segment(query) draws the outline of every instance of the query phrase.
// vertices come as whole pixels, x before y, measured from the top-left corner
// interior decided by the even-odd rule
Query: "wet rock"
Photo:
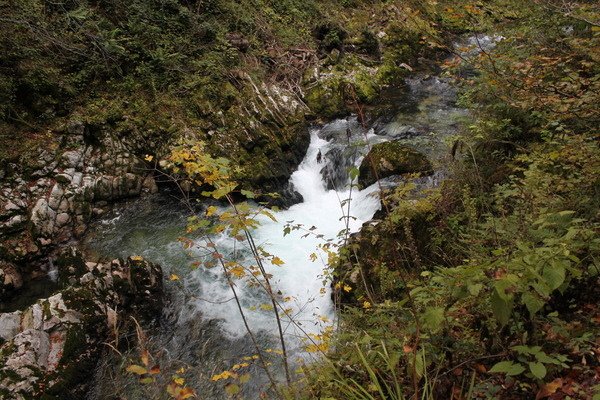
[[[143,190],[147,191],[148,193],[153,194],[157,193],[159,189],[158,188],[156,181],[153,176],[149,175],[144,180],[142,186]]]
[[[19,289],[23,286],[23,280],[20,272],[16,265],[13,264],[6,261],[0,261],[0,299],[4,299],[8,297],[15,291]]]
[[[433,171],[432,165],[426,157],[414,149],[397,141],[381,143],[374,145],[362,162],[359,169],[359,183],[362,187],[366,187],[376,182],[377,178],[381,179],[386,177],[411,173],[419,173],[425,175],[431,175]],[[375,169],[376,173],[372,170]]]
[[[56,245],[77,237],[83,233],[94,214],[93,209],[101,209],[111,203],[127,197],[140,195],[147,172],[142,161],[137,159],[124,145],[121,141],[107,135],[93,145],[85,145],[82,136],[87,128],[81,122],[75,121],[61,131],[60,147],[51,147],[38,150],[36,159],[31,167],[36,173],[27,176],[33,180],[27,183],[23,178],[22,168],[15,164],[7,166],[12,178],[0,184],[0,259],[21,260],[26,256],[30,259],[43,256],[46,252],[52,250],[55,246],[43,246],[36,255],[28,251],[30,242],[43,240]],[[149,179],[146,191],[154,192],[159,189]],[[102,163],[111,159],[111,168],[105,168]]]
[[[395,139],[400,139],[414,137],[420,135],[420,133],[415,127],[404,125],[398,123],[392,122],[393,123],[386,124],[382,126],[376,126],[375,133],[379,135],[389,136]]]

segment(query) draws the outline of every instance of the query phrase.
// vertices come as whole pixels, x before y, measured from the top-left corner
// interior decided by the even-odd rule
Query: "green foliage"
[[[365,288],[358,279],[352,297],[344,296],[347,306],[335,356],[346,385],[356,384],[375,398],[386,398],[374,390],[381,379],[396,380],[380,360],[362,364],[351,344],[382,340],[390,354],[404,354],[395,370],[407,371],[398,377],[405,394],[422,395],[428,391],[421,377],[432,376],[437,393],[447,393],[459,386],[478,398],[543,398],[562,390],[576,390],[583,396],[592,396],[595,359],[585,338],[600,334],[596,320],[600,314],[597,304],[600,245],[600,151],[597,144],[598,63],[597,29],[576,17],[591,12],[585,4],[574,8],[568,17],[552,5],[520,11],[510,10],[511,1],[496,1],[486,4],[441,5],[440,21],[460,32],[490,23],[485,14],[517,20],[494,32],[506,36],[493,51],[483,52],[472,61],[479,73],[458,81],[466,89],[462,102],[474,111],[457,151],[453,174],[437,192],[416,194],[408,184],[385,198],[388,210],[378,226],[364,228],[357,243],[351,244],[355,257],[350,268],[342,262],[336,271],[345,282],[359,264]],[[316,383],[328,395],[335,397],[335,389]],[[371,308],[352,308],[368,297]],[[568,371],[579,370],[577,377],[569,378]],[[470,16],[465,23],[457,17],[466,13]],[[369,369],[380,372],[382,376],[371,377]]]

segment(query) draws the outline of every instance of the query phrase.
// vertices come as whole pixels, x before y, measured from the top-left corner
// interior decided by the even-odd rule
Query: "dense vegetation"
[[[600,120],[600,89],[598,7],[589,2],[568,10],[557,5],[528,2],[530,8],[523,8],[488,33],[504,37],[492,52],[483,52],[471,66],[459,61],[447,66],[464,89],[461,101],[472,110],[466,131],[455,143],[453,175],[438,189],[415,198],[413,185],[402,186],[385,198],[387,214],[377,226],[367,228],[345,251],[352,255],[350,264],[342,259],[337,271],[345,285],[353,286],[352,294],[342,293],[347,302],[342,329],[336,345],[334,366],[328,375],[314,375],[316,397],[342,398],[487,398],[528,399],[599,398],[600,320],[598,279],[600,268],[600,151],[598,147]],[[464,71],[474,66],[478,72],[476,76]]]
[[[408,5],[384,2],[288,1],[191,1],[167,0],[133,1],[110,0],[106,1],[69,0],[53,2],[28,0],[4,3],[0,6],[0,82],[0,164],[18,161],[27,163],[27,150],[40,144],[56,143],[72,122],[84,123],[88,143],[98,143],[106,134],[122,139],[132,152],[139,155],[168,153],[168,146],[184,138],[205,140],[213,153],[225,154],[242,166],[242,180],[264,184],[266,178],[273,178],[271,163],[282,147],[294,147],[301,130],[305,131],[301,113],[282,115],[269,107],[270,99],[258,98],[278,94],[264,90],[262,84],[272,85],[302,105],[305,100],[317,116],[342,115],[348,111],[342,91],[349,78],[355,84],[358,96],[363,100],[373,101],[383,81],[392,81],[395,72],[408,72],[397,65],[422,55],[421,26],[429,25]],[[314,69],[324,57],[331,57],[325,63],[332,67],[332,78],[322,85],[314,83]],[[381,44],[375,33],[384,28],[391,33]],[[379,77],[371,77],[373,64],[384,64]],[[415,18],[401,20],[401,16],[408,13]],[[309,108],[302,108],[302,113],[310,114]],[[342,51],[349,56],[339,58]],[[417,9],[429,6],[416,4]]]
[[[503,37],[493,51],[482,51],[477,58],[449,62],[443,67],[462,89],[460,102],[471,111],[462,136],[455,139],[450,177],[437,189],[418,194],[410,183],[384,195],[384,214],[379,224],[366,228],[341,251],[334,273],[344,305],[342,324],[330,355],[332,363],[306,369],[306,382],[295,396],[322,399],[479,398],[528,399],[600,398],[600,287],[600,148],[600,11],[594,0],[576,3],[507,0],[454,2],[332,1],[69,0],[59,1],[21,0],[0,4],[0,164],[26,161],[29,147],[54,142],[71,120],[83,120],[90,144],[107,132],[125,141],[140,156],[165,153],[183,138],[204,140],[210,153],[229,156],[247,170],[235,179],[255,178],[269,168],[267,146],[280,146],[275,132],[291,137],[280,122],[259,121],[272,128],[253,132],[257,147],[242,149],[248,121],[235,119],[253,91],[252,82],[270,82],[288,90],[309,106],[313,117],[328,118],[346,114],[359,104],[373,103],[384,85],[400,82],[422,58],[448,54],[450,38],[466,33],[485,32]],[[329,69],[329,79],[316,85],[311,69],[318,65]],[[291,122],[302,126],[304,116]]]

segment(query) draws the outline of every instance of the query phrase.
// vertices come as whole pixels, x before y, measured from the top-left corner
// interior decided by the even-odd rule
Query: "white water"
[[[321,171],[325,167],[335,168],[335,165],[328,165],[327,152],[336,144],[333,138],[331,143],[318,136],[319,131],[311,131],[311,141],[306,155],[298,169],[291,177],[291,183],[302,196],[304,201],[291,207],[287,210],[275,213],[276,222],[264,216],[259,217],[261,224],[252,234],[256,242],[268,252],[283,260],[285,264],[278,266],[265,261],[267,272],[272,274],[271,285],[284,297],[293,298],[283,306],[292,308],[293,323],[284,317],[284,329],[288,346],[295,349],[302,344],[302,339],[307,333],[318,334],[328,325],[332,324],[335,319],[329,279],[324,276],[327,255],[317,247],[331,240],[336,244],[341,239],[339,235],[346,227],[348,204],[342,205],[343,200],[351,198],[348,228],[351,233],[358,231],[363,223],[370,220],[379,207],[379,198],[375,195],[376,184],[359,192],[355,187],[351,191],[349,178],[345,187],[329,191]],[[196,310],[201,312],[205,318],[220,320],[223,331],[231,340],[246,335],[246,330],[234,300],[230,301],[232,294],[223,277],[216,269],[211,279],[207,279],[205,272],[198,272],[191,277],[195,285],[199,285],[203,299],[210,299],[211,303],[199,299],[195,304]],[[268,298],[249,287],[246,282],[241,282],[236,286],[252,331],[264,330],[276,336],[276,323],[273,312],[261,310],[260,305],[268,302]],[[217,240],[218,246],[233,251],[234,240],[224,235]],[[345,138],[347,121],[341,120],[328,125],[339,128]],[[304,229],[292,230],[288,235],[284,235],[284,227],[289,223],[293,225],[301,224]],[[362,145],[356,152],[354,163],[358,165],[367,147]],[[186,308],[179,317],[196,318]],[[310,261],[313,253],[317,255],[316,261]],[[319,151],[323,158],[318,161]],[[247,263],[253,260],[247,258]]]
[[[332,323],[335,315],[331,301],[329,283],[323,276],[324,262],[319,258],[313,263],[309,256],[328,238],[335,238],[345,226],[344,214],[339,204],[351,195],[350,212],[350,231],[356,232],[364,221],[370,220],[380,204],[374,194],[376,186],[361,191],[349,190],[347,168],[359,164],[367,149],[366,145],[352,145],[367,139],[373,143],[388,140],[400,140],[424,153],[433,160],[442,160],[447,151],[445,138],[458,132],[458,121],[466,112],[457,107],[455,90],[444,79],[418,76],[407,81],[409,92],[367,132],[353,118],[335,121],[311,132],[311,143],[304,160],[291,178],[294,187],[303,196],[304,201],[276,214],[277,224],[265,217],[261,219],[262,224],[253,234],[257,243],[286,262],[280,268],[267,262],[274,288],[282,292],[281,297],[294,296],[294,301],[285,304],[294,309],[294,320],[301,322],[303,331],[315,334],[326,326],[318,316],[325,316]],[[165,277],[173,273],[179,275],[179,281],[165,281],[167,296],[159,326],[149,331],[149,344],[162,370],[176,372],[182,364],[187,366],[186,379],[203,398],[225,398],[222,381],[213,382],[209,379],[214,373],[226,370],[240,361],[240,357],[255,354],[256,350],[248,337],[230,290],[219,268],[191,270],[190,264],[201,259],[199,250],[188,256],[177,239],[185,231],[186,217],[182,206],[164,194],[140,199],[108,215],[96,225],[87,239],[89,250],[104,258],[125,257],[137,254],[162,266]],[[272,311],[262,311],[259,306],[270,301],[259,289],[250,289],[246,282],[240,280],[236,286],[251,328],[255,333],[261,347],[278,348],[275,319]],[[113,360],[108,356],[103,358],[90,399],[105,400],[119,397],[138,398],[135,393],[149,388],[136,386],[133,378],[122,371],[120,356]],[[236,242],[225,234],[214,240],[227,257],[235,253],[249,265],[253,263],[245,243]],[[252,365],[253,379],[242,388],[247,398],[255,398],[269,383],[258,365]],[[302,237],[306,231],[295,231],[284,237],[284,226],[290,221],[294,224],[301,224],[307,229],[316,226],[315,233],[324,235],[319,240],[314,236]],[[299,330],[285,322],[284,326],[288,348],[297,349],[301,343]],[[280,358],[275,356],[270,359],[274,364],[273,371],[281,373]],[[423,178],[424,184],[436,184],[436,176]],[[316,162],[320,151],[323,162]],[[304,357],[304,352],[291,352]],[[335,186],[339,191],[327,190]]]

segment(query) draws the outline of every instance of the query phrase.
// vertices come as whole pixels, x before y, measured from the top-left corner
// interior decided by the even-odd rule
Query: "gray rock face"
[[[153,193],[158,190],[154,178],[149,175],[144,162],[133,155],[118,140],[107,137],[95,147],[86,146],[83,141],[84,124],[75,121],[66,128],[65,143],[74,148],[40,149],[34,165],[35,170],[30,176],[32,180],[28,182],[18,175],[0,181],[0,255],[0,260],[5,259],[18,264],[25,264],[40,257],[56,245],[81,236],[92,218],[103,213],[106,207],[118,200],[147,193]],[[16,164],[10,170],[18,171]]]
[[[142,321],[147,321],[159,314],[162,306],[162,273],[161,268],[138,257],[104,263],[85,263],[80,254],[70,249],[62,257],[63,280],[68,280],[72,285],[48,298],[40,300],[25,310],[0,314],[0,353],[0,398],[23,399],[38,398],[41,393],[64,396],[71,398],[83,398],[86,374],[92,371],[103,342],[117,325],[117,321],[127,321],[126,315],[133,315]]]
[[[0,314],[0,338],[5,341],[10,340],[16,336],[21,329],[21,311],[10,313]]]

